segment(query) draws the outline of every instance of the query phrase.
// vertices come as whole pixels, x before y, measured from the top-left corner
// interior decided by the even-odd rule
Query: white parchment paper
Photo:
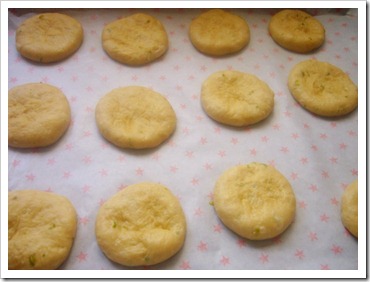
[[[358,241],[346,231],[340,220],[340,201],[344,188],[357,177],[358,150],[357,135],[358,111],[340,118],[330,119],[314,116],[299,106],[291,96],[287,87],[288,74],[296,63],[311,58],[329,62],[341,68],[357,83],[358,33],[356,10],[350,12],[314,9],[313,12],[326,28],[326,42],[320,49],[310,54],[297,54],[281,48],[269,36],[267,28],[270,17],[276,11],[271,9],[232,9],[231,11],[246,19],[252,32],[249,45],[239,53],[221,58],[213,58],[199,53],[189,41],[188,28],[192,19],[205,10],[199,9],[133,9],[85,10],[63,10],[80,21],[84,29],[84,41],[81,47],[73,56],[59,63],[44,65],[35,64],[21,57],[15,49],[15,31],[22,21],[34,14],[15,11],[9,14],[9,88],[29,82],[44,82],[60,88],[67,97],[71,107],[73,123],[61,140],[48,148],[27,150],[8,149],[9,191],[20,189],[35,189],[51,191],[68,197],[74,205],[78,214],[77,236],[69,257],[60,269],[69,270],[104,270],[127,269],[106,258],[96,243],[94,229],[96,214],[101,204],[125,186],[144,181],[160,182],[169,188],[180,200],[186,216],[188,228],[185,244],[179,253],[164,263],[139,269],[173,269],[214,270],[218,269],[277,270],[352,270],[358,267]],[[211,203],[214,184],[221,173],[232,166],[251,162],[262,162],[274,165],[292,183],[297,199],[297,209],[295,221],[285,232],[275,239],[257,242],[246,240],[233,233],[220,222]],[[113,88],[135,85],[149,87],[167,97],[177,115],[177,129],[169,140],[159,147],[151,150],[127,150],[118,148],[102,138],[96,127],[94,113],[98,100]],[[199,96],[202,82],[214,71],[232,69],[254,74],[267,83],[275,93],[275,107],[272,115],[261,123],[245,128],[233,128],[216,123],[207,116],[201,108]],[[101,33],[104,25],[117,18],[145,11],[161,20],[167,31],[170,43],[169,50],[161,59],[143,67],[130,67],[113,61],[101,48]]]

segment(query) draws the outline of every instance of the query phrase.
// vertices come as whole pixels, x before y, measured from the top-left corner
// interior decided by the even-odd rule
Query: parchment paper
[[[78,226],[77,235],[69,257],[61,268],[66,270],[93,269],[98,270],[127,269],[106,258],[97,245],[94,232],[95,218],[101,204],[125,186],[144,181],[160,182],[169,188],[180,200],[187,219],[187,235],[184,247],[178,254],[162,264],[137,269],[209,270],[224,269],[271,270],[335,270],[358,269],[358,241],[346,231],[340,220],[340,200],[345,187],[357,178],[358,149],[357,134],[358,115],[356,111],[342,118],[329,119],[312,115],[297,104],[287,89],[287,77],[292,67],[298,62],[311,58],[329,62],[343,69],[357,84],[357,29],[357,11],[311,9],[326,29],[326,42],[320,49],[310,54],[297,54],[281,48],[269,36],[267,28],[270,17],[277,10],[269,9],[230,9],[235,13],[246,19],[250,27],[251,37],[249,45],[239,53],[221,58],[214,58],[199,53],[189,41],[188,28],[191,20],[205,10],[201,9],[131,9],[73,10],[65,9],[63,13],[73,16],[82,23],[84,30],[84,41],[80,49],[70,58],[55,64],[41,65],[30,62],[18,54],[15,47],[15,31],[22,21],[34,14],[15,10],[9,14],[9,88],[29,82],[43,82],[59,87],[67,97],[71,107],[73,123],[61,140],[48,148],[20,150],[9,148],[9,191],[19,189],[38,189],[62,194],[71,200],[78,214]],[[297,199],[296,220],[284,233],[272,240],[252,241],[240,238],[221,223],[211,204],[214,185],[221,173],[232,166],[251,162],[262,162],[273,165],[291,182]],[[94,114],[96,104],[101,97],[116,87],[135,85],[149,87],[167,97],[177,115],[177,129],[169,140],[159,147],[151,150],[132,150],[120,149],[106,141],[97,130]],[[210,119],[201,108],[199,96],[202,82],[214,71],[232,69],[254,74],[267,83],[275,93],[275,107],[272,115],[263,122],[244,128],[235,128],[222,125]],[[160,59],[143,67],[130,67],[113,61],[101,48],[101,33],[104,25],[116,19],[137,12],[146,12],[158,18],[165,26],[170,42],[169,51]]]

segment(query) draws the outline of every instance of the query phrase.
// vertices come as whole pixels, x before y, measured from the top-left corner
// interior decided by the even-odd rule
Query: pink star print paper
[[[71,200],[78,214],[78,228],[71,254],[60,269],[77,270],[122,270],[127,268],[111,261],[102,253],[96,242],[94,230],[97,211],[106,200],[129,185],[144,181],[158,182],[168,187],[179,200],[186,216],[187,234],[184,246],[175,256],[160,264],[138,269],[209,270],[353,270],[358,268],[358,244],[356,239],[345,230],[340,220],[340,199],[345,187],[358,177],[358,110],[344,117],[332,119],[318,117],[303,109],[290,94],[287,85],[288,74],[293,66],[302,60],[315,59],[329,62],[344,70],[357,85],[358,73],[358,30],[356,14],[316,9],[310,10],[326,28],[326,40],[322,47],[310,54],[297,54],[281,48],[269,36],[267,26],[275,9],[230,9],[249,23],[251,38],[248,46],[236,54],[214,58],[198,52],[192,45],[188,36],[188,28],[192,19],[206,9],[86,9],[62,11],[78,19],[84,27],[84,41],[79,50],[64,61],[47,65],[34,64],[20,56],[15,47],[15,32],[20,23],[34,13],[9,13],[9,67],[8,88],[31,82],[41,82],[53,85],[61,89],[70,103],[72,122],[65,135],[55,144],[47,148],[21,150],[9,148],[8,176],[9,190],[34,188],[62,194]],[[263,241],[252,241],[242,238],[231,231],[218,219],[213,206],[213,189],[220,174],[230,167],[251,162],[261,162],[274,166],[290,181],[297,199],[296,216],[291,226],[277,238]],[[147,150],[123,150],[105,140],[100,134],[95,123],[95,107],[100,98],[115,88],[136,85],[150,88],[166,97],[176,113],[177,126],[173,135],[159,147]],[[228,69],[251,73],[267,83],[275,94],[273,113],[265,120],[250,127],[236,128],[219,124],[207,116],[201,107],[200,94],[203,81],[214,72]],[[168,34],[169,48],[164,56],[150,64],[138,67],[129,67],[113,60],[102,50],[101,33],[105,24],[137,12],[152,14],[162,22]]]

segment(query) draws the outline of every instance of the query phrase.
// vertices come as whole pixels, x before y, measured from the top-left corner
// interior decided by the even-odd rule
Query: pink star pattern
[[[240,238],[237,240],[237,246],[238,244],[239,248],[242,248],[246,246],[246,241],[244,239]]]
[[[316,232],[310,232],[309,235],[310,241],[317,241],[318,239]]]
[[[71,258],[66,265],[76,268],[95,267],[106,269],[118,267],[89,247],[95,212],[114,194],[137,182],[150,181],[161,183],[169,188],[182,204],[187,219],[189,235],[183,250],[174,258],[161,265],[139,269],[159,269],[166,268],[187,270],[214,267],[218,269],[248,268],[255,266],[262,269],[274,268],[277,261],[286,268],[295,268],[303,264],[322,269],[357,269],[357,262],[344,257],[357,257],[357,242],[344,226],[332,237],[333,228],[339,224],[340,198],[345,187],[354,179],[362,175],[357,156],[361,149],[358,140],[360,130],[356,111],[347,116],[333,119],[322,118],[305,110],[294,100],[284,80],[293,66],[300,61],[302,56],[283,49],[272,40],[267,30],[268,23],[275,10],[266,8],[266,15],[253,9],[232,9],[248,21],[252,35],[248,46],[235,55],[224,57],[206,56],[194,48],[187,33],[190,20],[205,9],[148,9],[148,11],[162,20],[169,37],[169,49],[163,57],[148,65],[132,67],[114,61],[103,50],[101,44],[101,28],[113,20],[108,11],[86,11],[84,18],[75,13],[84,26],[84,45],[67,60],[46,66],[31,64],[16,52],[14,26],[9,26],[8,75],[9,88],[31,81],[54,84],[64,92],[70,104],[72,121],[65,135],[51,147],[21,150],[9,148],[8,171],[9,191],[25,187],[63,194],[72,200],[76,207],[79,228]],[[213,199],[213,190],[218,177],[229,167],[253,161],[266,163],[278,169],[289,181],[297,196],[297,216],[291,228],[279,236],[264,242],[251,242],[235,234],[217,219]],[[96,127],[95,116],[96,102],[113,88],[127,85],[142,85],[159,92],[169,101],[177,116],[176,130],[164,143],[155,148],[140,150],[119,148],[105,139]],[[205,79],[214,72],[221,69],[251,72],[266,82],[276,94],[273,114],[260,123],[240,128],[220,124],[207,115],[201,105],[201,86]],[[327,31],[325,46],[308,55],[307,59],[322,59],[338,65],[356,82],[358,75],[358,50],[357,19],[354,15],[342,17],[332,14],[321,16]],[[124,9],[112,18],[118,19],[142,9]],[[288,255],[286,261],[279,261],[281,249]],[[322,9],[312,9],[313,14],[320,15]],[[16,23],[26,16],[18,16]],[[324,255],[317,259],[316,252]]]
[[[204,252],[208,250],[208,244],[202,241],[200,241],[197,247],[198,250],[202,252]]]
[[[338,206],[339,204],[339,202],[336,197],[334,197],[330,199],[331,204],[335,206]]]
[[[26,179],[31,182],[35,180],[36,176],[33,174],[31,173],[26,175]]]
[[[295,252],[294,256],[298,259],[300,260],[304,259],[305,255],[304,256],[304,251],[300,249],[297,249]]]
[[[330,270],[329,265],[327,264],[321,264],[320,267],[321,270]]]
[[[136,175],[141,176],[143,176],[144,172],[144,170],[140,167],[139,167],[135,170],[136,174]]]
[[[20,165],[21,161],[19,160],[13,160],[12,165],[14,168]]]
[[[194,213],[195,215],[199,217],[200,216],[204,213],[203,212],[201,208],[197,208]]]
[[[309,189],[313,192],[317,192],[318,190],[318,189],[317,185],[313,184],[312,183],[309,187]]]
[[[188,260],[184,260],[181,264],[180,267],[181,269],[186,270],[191,269],[191,268],[190,264]]]
[[[88,254],[82,251],[77,255],[78,262],[80,262],[80,263],[87,260],[87,258]]]
[[[269,262],[269,258],[268,254],[262,253],[261,253],[259,257],[260,262],[263,264],[267,263]]]
[[[220,263],[224,266],[228,265],[229,263],[230,265],[230,261],[229,257],[225,256],[222,256],[221,260],[220,258]]]
[[[87,225],[89,221],[90,220],[86,217],[80,217],[79,222],[83,225]]]
[[[338,255],[342,253],[343,251],[342,247],[338,246],[340,245],[333,244],[331,248],[331,251],[336,255]]]
[[[329,218],[326,214],[325,212],[324,214],[320,215],[320,220],[323,222],[327,223],[329,220]]]
[[[299,201],[298,204],[300,208],[305,209],[307,206],[306,202],[304,201]]]
[[[222,226],[219,224],[217,224],[213,226],[213,231],[217,233],[221,233],[222,229]]]

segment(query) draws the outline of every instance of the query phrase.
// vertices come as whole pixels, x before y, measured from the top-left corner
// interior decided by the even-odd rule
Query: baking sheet
[[[60,270],[105,270],[128,269],[107,259],[100,250],[95,240],[94,227],[97,212],[102,203],[125,186],[144,181],[160,182],[169,188],[180,200],[186,216],[188,226],[185,244],[179,253],[164,263],[134,269],[211,270],[327,270],[353,270],[358,268],[358,241],[344,229],[340,219],[340,199],[345,187],[358,176],[358,110],[342,118],[330,119],[314,116],[303,109],[294,101],[287,87],[287,79],[290,69],[298,62],[311,58],[329,62],[343,69],[357,84],[358,32],[356,9],[344,11],[313,9],[326,30],[326,42],[320,49],[310,54],[296,54],[283,49],[272,41],[266,29],[274,9],[229,9],[247,20],[251,33],[250,44],[239,53],[227,57],[215,58],[203,55],[192,46],[187,34],[190,21],[205,9],[143,9],[75,10],[67,9],[62,12],[78,19],[84,27],[84,41],[80,49],[71,57],[61,62],[48,65],[35,64],[22,58],[15,49],[15,30],[23,20],[34,13],[20,13],[16,10],[9,14],[9,46],[8,88],[31,82],[43,82],[59,87],[67,97],[72,111],[72,124],[60,141],[48,148],[19,150],[8,148],[8,175],[9,191],[19,189],[39,189],[61,194],[69,198],[78,212],[78,226],[77,235],[69,257]],[[217,217],[210,203],[215,182],[221,173],[232,166],[255,161],[272,164],[291,181],[297,200],[296,220],[285,232],[275,239],[256,242],[243,239],[225,227]],[[177,128],[173,136],[159,148],[137,151],[117,148],[101,137],[95,124],[94,111],[98,100],[112,89],[130,85],[149,87],[167,97],[177,115]],[[213,72],[227,69],[238,70],[254,74],[267,83],[275,93],[275,107],[272,115],[263,122],[244,128],[228,127],[212,121],[202,110],[199,99],[201,84]],[[146,12],[161,20],[167,31],[170,43],[169,50],[161,59],[143,67],[131,67],[112,61],[102,49],[100,38],[104,24],[137,12]]]

